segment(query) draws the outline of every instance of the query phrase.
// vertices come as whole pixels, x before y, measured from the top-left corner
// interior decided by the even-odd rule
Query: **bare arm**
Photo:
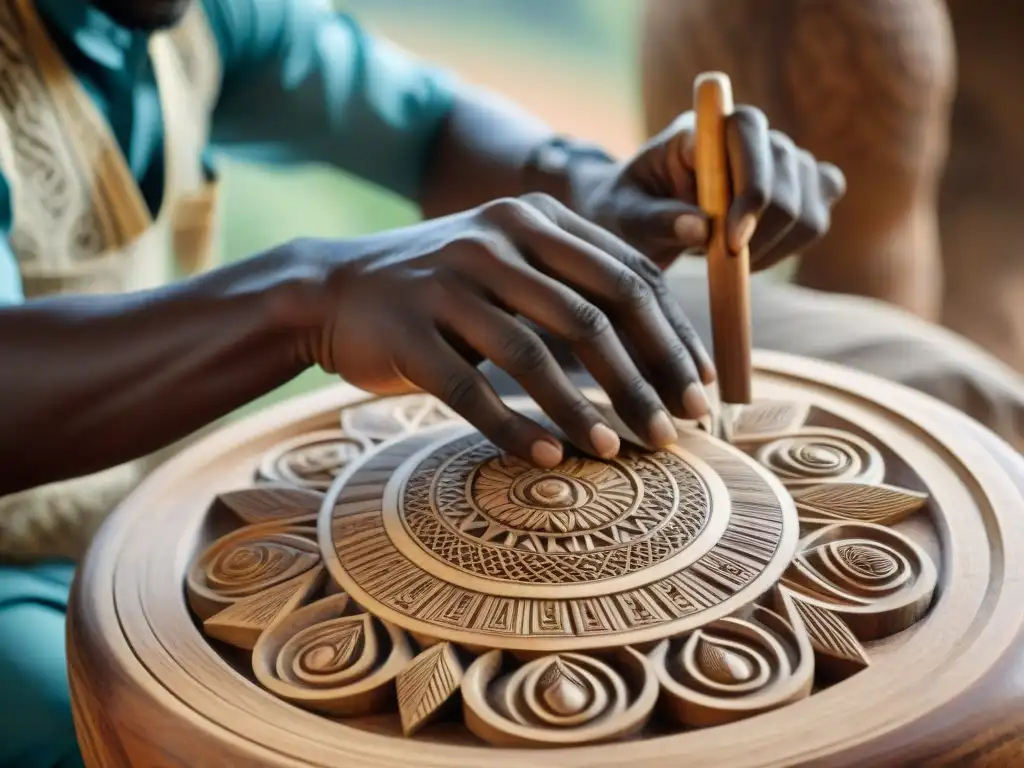
[[[279,256],[267,255],[161,290],[115,296],[61,297],[0,308],[0,451],[3,460],[0,495],[56,480],[93,472],[146,454],[172,442],[294,377],[303,367],[295,355],[294,328],[303,321],[295,297],[303,291],[302,267],[284,264]]]
[[[574,144],[575,155],[563,164],[539,165],[537,152],[549,147],[557,138],[555,132],[540,119],[501,97],[482,90],[463,88],[455,97],[453,106],[434,144],[427,167],[419,201],[425,217],[430,218],[473,207],[494,199],[517,196],[534,191],[543,191],[574,209],[578,206],[572,195],[572,181],[594,169],[606,174],[612,159],[580,144]]]

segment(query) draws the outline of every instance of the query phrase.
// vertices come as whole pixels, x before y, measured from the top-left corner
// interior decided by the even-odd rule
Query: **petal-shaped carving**
[[[252,597],[310,571],[320,563],[320,553],[315,541],[315,529],[310,527],[267,524],[247,527],[219,539],[209,546],[190,570],[187,580],[188,603],[201,619],[205,620],[241,599]]]
[[[663,641],[650,652],[650,658],[662,687],[665,709],[677,721],[687,726],[706,727],[735,721],[777,708],[809,695],[814,681],[814,653],[802,621],[789,601],[781,604],[789,619],[757,605],[749,619],[729,618],[717,620],[682,639]]]
[[[279,585],[239,600],[203,622],[204,632],[209,636],[246,650],[251,650],[264,630],[276,621],[302,605],[321,586],[324,569],[319,565],[313,569]]]
[[[755,458],[788,486],[799,486],[838,481],[880,484],[884,478],[885,470],[884,461],[878,449],[858,436],[843,431],[820,428],[807,428],[797,433],[765,442],[755,451]]]
[[[316,491],[285,486],[277,486],[267,485],[219,494],[218,499],[234,512],[244,523],[252,524],[293,521],[297,519],[315,519],[324,496]]]
[[[599,742],[626,737],[640,730],[648,720],[657,700],[658,688],[656,679],[645,656],[627,647],[600,657],[571,653],[541,657],[503,674],[501,651],[492,651],[477,658],[467,671],[462,684],[465,722],[479,738],[499,746],[565,746]]]
[[[783,584],[795,591],[804,603],[826,609],[840,617],[860,640],[869,641],[888,636],[909,627],[923,616],[931,602],[937,582],[937,570],[930,557],[919,547],[900,533],[879,525],[860,523],[841,523],[823,527],[801,540],[800,552],[784,575]]]
[[[806,601],[784,587],[780,587],[776,593],[777,598],[784,593],[792,598],[792,604],[802,620],[815,652],[817,673],[824,678],[832,681],[843,679],[867,667],[870,663],[867,655],[855,635],[841,618],[826,607]]]
[[[341,593],[317,601],[295,611],[262,634],[253,650],[253,671],[259,683],[276,695],[301,706],[339,716],[360,716],[382,711],[393,705],[396,677],[413,658],[408,640],[401,630],[364,613],[353,613],[347,594]]]
[[[810,412],[810,404],[791,401],[771,400],[758,400],[742,409],[734,426],[732,438],[733,442],[759,441],[789,434],[801,428],[806,422]]]
[[[396,683],[399,710],[403,731],[406,736],[412,735],[434,718],[442,707],[459,688],[463,677],[463,669],[453,646],[445,641],[429,647],[421,653],[398,675]]]
[[[888,525],[893,525],[907,518],[924,507],[928,499],[926,494],[889,485],[875,485],[859,482],[835,482],[794,489],[792,494],[801,516],[812,519],[827,519]]]
[[[262,480],[294,487],[320,491],[326,491],[341,471],[353,461],[366,453],[373,445],[364,438],[348,434],[340,430],[327,430],[308,433],[280,444],[262,458],[258,474]]]

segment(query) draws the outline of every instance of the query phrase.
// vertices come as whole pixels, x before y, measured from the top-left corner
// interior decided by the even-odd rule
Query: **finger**
[[[750,244],[750,256],[752,268],[761,270],[775,263],[769,256],[773,249],[794,226],[799,218],[802,206],[802,191],[799,150],[787,135],[772,130],[770,134],[774,167],[773,172],[773,188],[770,195],[770,202],[761,216],[759,224]]]
[[[679,303],[668,289],[661,271],[639,252],[606,230],[584,219],[551,198],[544,196],[527,196],[531,203],[542,209],[546,216],[567,232],[587,242],[613,257],[641,277],[651,288],[665,317],[696,363],[702,383],[709,384],[715,380],[716,374],[711,358]]]
[[[830,206],[834,206],[846,193],[846,179],[841,169],[831,163],[819,162],[818,168],[822,193],[826,203]]]
[[[751,107],[741,106],[726,118],[726,143],[733,194],[733,199],[726,218],[727,239],[731,250],[737,253],[749,244],[761,215],[769,201],[773,185],[773,158],[767,119],[761,111]]]
[[[699,418],[707,413],[708,406],[692,356],[664,314],[652,286],[632,269],[601,249],[548,221],[521,234],[523,245],[535,255],[536,264],[546,272],[573,286],[614,318],[617,331],[629,339],[631,347],[638,352],[633,357],[639,370],[648,370],[661,398],[671,412],[683,418]]]
[[[795,223],[762,257],[758,264],[758,269],[770,267],[783,259],[802,251],[819,239],[827,232],[830,225],[830,215],[829,206],[820,187],[821,179],[817,163],[810,154],[801,150],[798,154],[798,173],[801,190],[801,207]]]
[[[629,241],[648,251],[654,248],[664,249],[672,246],[677,253],[692,248],[706,247],[710,231],[706,214],[698,208],[678,200],[652,197],[637,189],[624,189],[616,197],[617,208],[614,213],[619,232]]]
[[[566,340],[583,365],[610,397],[616,410],[632,430],[654,445],[661,447],[673,443],[677,436],[674,425],[651,384],[644,378],[618,338],[607,316],[569,287],[525,264],[503,259],[479,261],[466,267],[473,279],[512,310],[553,334]]]
[[[441,309],[439,324],[462,340],[515,379],[542,409],[579,448],[605,459],[613,458],[619,451],[619,439],[590,401],[573,384],[539,337],[523,323],[477,295],[467,291]]]
[[[399,374],[415,385],[438,398],[470,423],[499,448],[529,462],[545,468],[551,468],[562,462],[563,448],[561,442],[538,424],[507,407],[481,373],[455,352],[452,347],[433,329],[425,336],[419,336],[396,359],[394,364]]]

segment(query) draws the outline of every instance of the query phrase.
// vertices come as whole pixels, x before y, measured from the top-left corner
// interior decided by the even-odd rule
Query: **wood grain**
[[[394,633],[395,625],[369,618],[338,589],[273,622],[256,643],[269,689],[247,672],[244,654],[205,638],[182,592],[193,563],[221,563],[199,583],[213,601],[236,605],[252,581],[243,574],[257,560],[250,553],[219,561],[202,556],[208,551],[229,557],[226,542],[255,542],[240,516],[214,498],[252,483],[264,455],[297,436],[337,425],[337,412],[362,396],[344,387],[293,401],[217,433],[154,473],[102,530],[75,583],[68,622],[70,672],[76,721],[89,767],[126,765],[397,766],[451,767],[555,765],[654,768],[669,759],[699,766],[1011,765],[1019,749],[1024,670],[1024,462],[1004,444],[950,408],[896,385],[834,366],[778,355],[757,355],[756,401],[806,403],[807,423],[796,422],[776,406],[750,432],[756,448],[787,438],[774,428],[807,433],[801,449],[788,455],[843,474],[859,456],[861,472],[875,472],[874,455],[823,451],[814,440],[847,429],[859,440],[879,445],[886,481],[906,483],[908,494],[883,498],[884,515],[910,515],[888,527],[834,516],[863,516],[863,501],[799,488],[811,496],[795,588],[770,606],[761,606],[657,646],[603,656],[590,650],[488,651],[467,664],[428,635]],[[497,691],[516,706],[543,699],[548,716],[573,717],[592,703],[620,702],[626,718],[605,720],[585,738],[614,739],[608,744],[554,748],[547,730],[509,728]],[[288,703],[275,694],[296,694],[294,672],[353,675],[356,667],[380,671],[363,699],[339,703],[336,690],[319,694],[330,711],[371,710],[393,714],[328,719],[305,708],[306,692]],[[335,503],[324,503],[318,533],[334,535],[367,510],[380,479],[382,450],[343,470],[334,485],[351,514],[334,520]],[[761,700],[774,706],[751,720],[705,700],[710,687],[743,683],[757,647],[763,661],[776,660],[774,685]],[[651,698],[648,673],[676,691],[674,711],[700,728],[656,732],[665,716],[645,710]],[[309,525],[248,499],[246,510],[257,509],[255,528],[284,537]],[[835,684],[810,693],[800,645],[829,660]],[[306,566],[305,549],[289,538],[271,539],[294,553],[262,573],[272,579]],[[865,620],[873,586],[881,586],[895,624]],[[883,640],[866,639],[904,626],[919,615],[932,582],[938,595],[922,622]],[[449,727],[453,717],[473,722],[470,733]],[[540,479],[533,491],[562,492]],[[923,562],[930,558],[942,568],[930,574]],[[397,692],[397,703],[375,692]],[[510,514],[492,504],[487,514]],[[462,669],[461,693],[452,691]],[[900,558],[912,567],[904,579]]]
[[[702,74],[695,80],[694,101],[696,113],[695,162],[699,205],[710,218],[711,230],[707,257],[712,334],[719,393],[723,402],[733,404],[749,404],[751,400],[751,332],[749,271],[749,249],[745,247],[734,253],[727,244],[726,217],[733,197],[726,143],[725,119],[733,112],[732,85],[727,75],[716,72]]]

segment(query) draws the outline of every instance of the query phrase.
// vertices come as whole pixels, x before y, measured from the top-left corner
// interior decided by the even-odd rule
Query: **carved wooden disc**
[[[419,635],[477,646],[535,651],[573,650],[648,642],[684,632],[752,602],[779,579],[795,553],[800,531],[792,498],[772,475],[745,454],[698,431],[688,431],[673,450],[649,454],[629,448],[611,463],[573,454],[555,470],[540,470],[503,454],[471,428],[461,424],[420,432],[391,443],[340,479],[328,494],[320,529],[325,563],[342,588],[372,613]]]
[[[76,724],[88,767],[246,765],[274,768],[352,765],[381,768],[551,765],[651,768],[671,764],[702,766],[1014,765],[1024,761],[1024,608],[1024,461],[989,433],[943,405],[895,385],[832,366],[776,355],[759,355],[754,404],[742,412],[732,446],[682,423],[677,446],[647,454],[627,448],[610,463],[573,453],[555,470],[538,470],[501,454],[436,400],[423,396],[374,399],[345,387],[290,402],[224,429],[159,468],[106,524],[77,577],[68,615],[69,673]]]

